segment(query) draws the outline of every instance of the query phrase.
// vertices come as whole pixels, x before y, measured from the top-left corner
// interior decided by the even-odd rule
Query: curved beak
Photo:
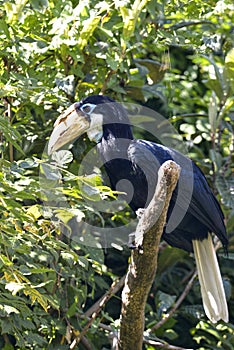
[[[75,103],[69,107],[64,113],[59,116],[54,125],[54,128],[49,140],[48,145],[48,154],[51,155],[55,151],[59,149],[66,144],[73,141],[80,136],[89,129],[90,125],[90,120],[88,116],[83,113],[78,108],[79,103]]]

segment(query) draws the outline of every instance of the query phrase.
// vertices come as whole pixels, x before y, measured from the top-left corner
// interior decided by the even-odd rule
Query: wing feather
[[[173,160],[181,166],[181,172],[178,184],[173,194],[169,210],[172,221],[168,220],[168,226],[167,231],[173,231],[176,224],[182,232],[185,228],[180,226],[179,222],[185,216],[184,222],[187,224],[186,216],[194,220],[194,224],[198,223],[204,225],[206,232],[200,237],[196,231],[196,227],[187,227],[188,231],[190,230],[194,231],[194,234],[199,236],[194,238],[202,239],[206,237],[208,232],[214,232],[226,247],[227,243],[226,233],[223,214],[219,204],[208,184],[204,175],[200,169],[196,166],[194,162],[179,152],[158,144],[152,142],[141,140],[133,140],[128,149],[128,157],[136,167],[140,167],[147,175],[148,184],[151,189],[151,197],[157,182],[157,173],[161,164],[168,160]]]

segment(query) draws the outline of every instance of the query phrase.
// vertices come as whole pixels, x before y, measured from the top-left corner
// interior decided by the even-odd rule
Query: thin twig
[[[95,313],[96,313],[100,306],[101,305],[103,305],[103,300],[105,304],[106,303],[112,295],[116,294],[119,290],[123,287],[126,276],[126,274],[118,281],[111,285],[110,290],[109,290],[86,311],[85,314],[86,317],[89,317]],[[109,297],[108,299],[106,298]]]
[[[157,340],[144,337],[143,339],[143,343],[147,345],[150,345],[157,348],[168,350],[192,350],[194,349],[189,349],[176,346],[169,344],[158,338],[157,339]],[[109,325],[103,324],[105,323],[100,322],[99,324],[98,322],[98,327],[110,333],[110,339],[112,333],[112,337],[116,337],[116,334],[118,334],[118,332],[113,333],[113,328]],[[88,320],[92,319],[89,317],[87,318],[83,315],[79,317],[83,318],[82,319],[86,318]],[[112,350],[116,350],[118,349],[114,349]]]
[[[178,23],[175,24],[165,28],[167,30],[173,30],[182,29],[180,28],[191,26],[203,24],[208,24],[213,26],[216,27],[216,24],[215,24],[208,20],[192,20],[190,21],[185,21]]]
[[[86,350],[92,350],[92,346],[91,345],[86,337],[83,337],[81,340],[82,345],[83,345]]]
[[[164,343],[157,341],[149,339],[149,340],[144,339],[144,344],[150,345],[157,348],[157,349],[174,350],[192,350],[194,349],[189,349],[171,345],[167,343]]]
[[[85,315],[87,318],[87,315],[91,315],[91,316],[81,332],[73,341],[70,346],[70,350],[75,349],[75,348],[80,342],[82,338],[87,332],[90,327],[107,302],[112,296],[114,294],[123,286],[125,278],[125,276],[124,276],[119,280],[115,280],[105,295],[100,298],[86,313]]]
[[[9,156],[10,162],[13,162],[14,160],[14,155],[13,146],[11,142],[9,142]],[[8,101],[7,108],[7,112],[9,121],[11,124],[12,114],[11,105]]]
[[[172,316],[179,307],[189,292],[192,287],[194,281],[197,276],[197,271],[195,271],[190,279],[183,292],[177,300],[173,307],[171,309],[168,314],[167,313],[163,319],[162,319],[150,329],[148,329],[149,334],[150,333],[156,330],[166,323],[169,318],[172,317]]]
[[[116,74],[117,70],[113,70],[111,69],[107,74],[104,80],[101,91],[100,90],[100,94],[104,94],[107,88],[107,85],[113,75]]]
[[[184,114],[174,115],[168,119],[172,122],[176,121],[181,120],[185,118],[191,118],[198,117],[207,118],[208,116],[208,114],[202,113],[186,113]]]

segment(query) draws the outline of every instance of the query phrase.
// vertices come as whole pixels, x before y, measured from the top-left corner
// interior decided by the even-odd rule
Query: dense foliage
[[[104,93],[120,101],[140,103],[160,112],[179,132],[188,148],[189,155],[204,171],[222,206],[230,239],[229,256],[225,256],[220,248],[218,252],[230,309],[230,323],[213,325],[206,318],[202,308],[198,282],[194,282],[182,303],[165,323],[158,324],[172,308],[183,293],[194,271],[194,259],[186,253],[162,244],[157,275],[146,307],[146,328],[154,328],[147,337],[186,348],[201,349],[234,349],[233,251],[234,247],[233,149],[234,101],[234,9],[232,0],[217,1],[116,0],[110,1],[19,0],[14,1],[1,1],[0,18],[0,95],[1,99],[0,136],[0,348],[5,350],[16,349],[110,349],[110,335],[119,328],[120,291],[110,299],[90,325],[85,313],[110,287],[113,281],[125,273],[129,254],[128,248],[120,247],[104,250],[79,244],[67,234],[67,223],[75,217],[111,227],[126,223],[133,214],[128,209],[115,215],[103,215],[93,209],[93,202],[116,197],[97,172],[85,178],[76,175],[82,155],[91,147],[86,139],[78,141],[74,155],[69,151],[62,153],[60,158],[55,160],[60,170],[52,172],[43,153],[55,119],[71,103],[92,93]],[[41,191],[42,186],[58,197],[65,196],[70,208],[45,208],[43,203],[48,199],[46,191]],[[77,338],[84,328],[84,336],[79,344]],[[154,349],[153,345],[145,345],[147,349]]]

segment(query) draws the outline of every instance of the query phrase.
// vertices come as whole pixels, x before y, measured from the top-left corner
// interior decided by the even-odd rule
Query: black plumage
[[[211,236],[212,232],[216,234],[221,241],[225,249],[227,250],[228,240],[224,223],[224,215],[218,202],[209,186],[203,173],[190,159],[173,149],[148,141],[134,139],[127,113],[123,106],[106,96],[93,95],[74,104],[56,121],[54,130],[50,138],[48,148],[50,153],[54,152],[65,144],[72,141],[86,131],[89,138],[96,141],[99,154],[102,160],[112,188],[126,193],[125,197],[131,208],[135,211],[148,205],[154,193],[157,182],[157,175],[160,165],[169,160],[173,160],[182,167],[179,180],[172,196],[167,215],[167,222],[164,229],[163,238],[171,245],[194,253],[198,271],[204,308],[207,315],[213,323],[221,319],[228,322],[228,312],[224,288]]]
[[[130,123],[126,111],[120,104],[116,103],[108,97],[96,95],[85,98],[80,104],[81,106],[90,103],[98,105],[96,113],[102,113],[104,118],[103,123],[103,134],[97,145],[100,155],[104,162],[105,169],[110,180],[111,186],[114,190],[121,179],[126,179],[132,184],[134,191],[125,181],[125,185],[117,189],[127,193],[130,191],[133,196],[129,203],[130,207],[135,211],[146,206],[152,198],[157,182],[157,172],[161,164],[168,160],[175,160],[181,167],[180,184],[183,197],[177,202],[177,210],[179,215],[183,215],[186,207],[187,201],[190,200],[185,216],[179,224],[172,232],[167,232],[167,225],[164,230],[163,237],[170,245],[190,251],[193,251],[192,240],[197,239],[201,240],[208,237],[208,232],[214,232],[218,237],[226,249],[228,243],[222,210],[216,198],[208,185],[205,177],[201,170],[189,159],[177,151],[155,143],[143,140],[135,140],[132,133]],[[168,212],[167,222],[169,222],[177,197],[178,189],[178,184],[172,196]],[[191,192],[191,184],[194,188]]]

